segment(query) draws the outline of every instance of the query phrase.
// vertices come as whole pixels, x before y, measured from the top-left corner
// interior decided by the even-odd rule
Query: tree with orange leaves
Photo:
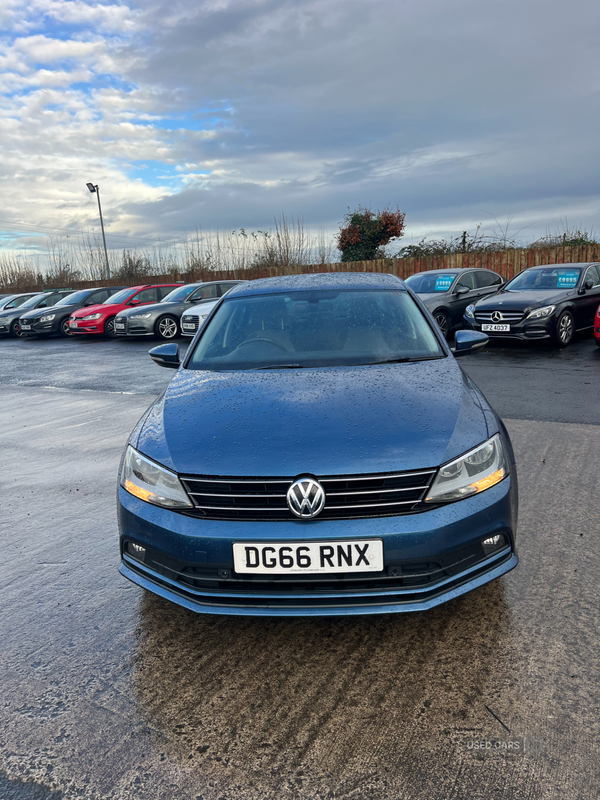
[[[359,206],[358,210],[353,212],[349,211],[344,217],[344,221],[337,238],[337,246],[341,253],[341,262],[347,262],[369,260],[386,257],[382,248],[392,240],[401,237],[404,231],[405,221],[405,213],[398,210],[392,212],[389,208],[382,211],[374,212]]]

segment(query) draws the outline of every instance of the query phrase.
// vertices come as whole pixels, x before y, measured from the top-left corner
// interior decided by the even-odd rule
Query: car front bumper
[[[104,326],[105,320],[101,319],[95,320],[84,321],[80,319],[76,319],[77,327],[75,328],[70,325],[69,326],[70,333],[75,335],[88,334],[104,334]]]
[[[42,323],[36,320],[26,323],[20,320],[21,332],[23,337],[32,336],[49,335],[58,333],[58,323],[56,319],[46,323]],[[30,328],[26,330],[23,326],[24,324],[29,324]]]
[[[465,329],[469,329],[484,333],[492,339],[514,339],[531,341],[538,340],[548,340],[553,338],[555,334],[557,321],[554,313],[547,318],[540,320],[523,320],[517,323],[508,323],[511,329],[507,332],[483,331],[481,325],[490,323],[483,323],[465,316],[463,318],[463,324]]]
[[[134,317],[130,318],[121,318],[117,317],[115,320],[115,336],[154,336],[154,321],[150,320],[139,320]],[[122,329],[118,325],[125,325]]]
[[[121,538],[121,573],[136,584],[178,604],[201,613],[268,616],[338,615],[424,611],[478,587],[512,570],[519,562],[515,546],[517,502],[516,479],[511,475],[502,482],[474,497],[419,513],[366,519],[272,522],[202,519],[152,506],[119,488],[119,522]],[[384,572],[337,575],[266,577],[238,575],[233,571],[233,542],[345,541],[352,539],[379,539],[383,542]],[[501,533],[505,542],[486,556],[480,542]]]

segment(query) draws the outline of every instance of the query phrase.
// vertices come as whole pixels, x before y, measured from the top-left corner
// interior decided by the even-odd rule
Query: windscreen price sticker
[[[435,291],[448,291],[453,282],[454,278],[453,276],[437,276],[435,284]]]
[[[383,570],[383,544],[381,540],[355,540],[351,541],[262,543],[233,543],[234,572],[244,574],[278,575],[308,573],[312,574],[319,573],[377,572]]]
[[[558,274],[557,288],[574,288],[576,285],[579,277],[579,273],[571,271]]]

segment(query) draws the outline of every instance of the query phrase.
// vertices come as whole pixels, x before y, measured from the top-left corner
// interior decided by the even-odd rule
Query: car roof
[[[551,268],[583,268],[594,265],[600,266],[600,262],[593,262],[582,262],[547,264],[541,264],[526,268],[526,270],[522,270],[522,272],[529,270]]]
[[[496,272],[490,268],[484,267],[480,268],[476,267],[463,267],[457,268],[447,267],[449,268],[444,268],[428,270],[424,270],[420,272],[414,273],[414,275],[444,273],[451,272],[459,274],[470,271],[479,271],[483,270],[485,271]]]
[[[227,298],[278,293],[290,291],[321,290],[325,291],[351,289],[359,290],[386,289],[406,290],[405,285],[399,278],[391,274],[379,273],[365,273],[338,272],[334,273],[319,273],[281,276],[255,280],[233,287],[227,294]]]

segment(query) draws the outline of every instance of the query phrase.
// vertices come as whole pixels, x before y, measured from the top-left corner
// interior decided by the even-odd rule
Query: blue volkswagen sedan
[[[453,354],[428,311],[402,281],[390,275],[364,274],[293,275],[254,281],[233,288],[216,306],[180,364],[178,345],[164,344],[150,352],[156,364],[177,369],[165,393],[152,404],[132,432],[120,468],[119,495],[121,573],[138,585],[196,612],[245,615],[339,615],[426,610],[508,573],[516,565],[517,483],[513,451],[505,426],[470,379],[461,370],[455,357],[483,347],[488,338],[480,332],[458,331]]]

